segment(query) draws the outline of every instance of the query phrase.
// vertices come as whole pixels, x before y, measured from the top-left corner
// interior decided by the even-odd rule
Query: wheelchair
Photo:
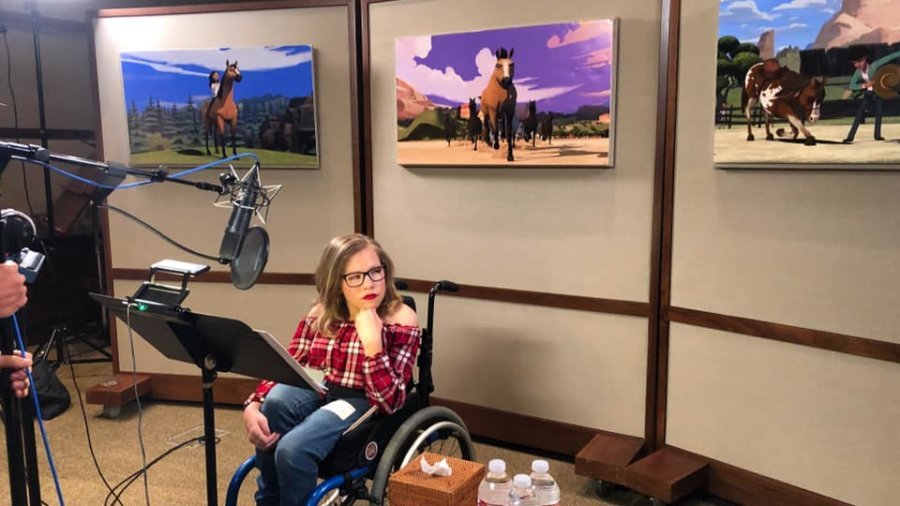
[[[422,331],[419,355],[417,359],[418,373],[407,386],[407,401],[401,409],[390,415],[377,414],[348,429],[319,467],[320,482],[307,499],[306,506],[346,506],[361,501],[377,506],[387,504],[387,487],[389,476],[407,464],[417,455],[426,452],[475,461],[475,451],[470,435],[462,419],[453,411],[445,407],[429,405],[430,394],[434,391],[431,369],[432,364],[434,300],[438,292],[455,292],[459,287],[454,283],[444,280],[435,284],[429,291],[427,325]],[[225,506],[236,506],[241,484],[256,464],[255,454],[238,467],[231,479],[226,495]],[[404,302],[415,310],[415,302],[410,296],[403,296]],[[406,289],[406,284],[398,280],[398,289]]]

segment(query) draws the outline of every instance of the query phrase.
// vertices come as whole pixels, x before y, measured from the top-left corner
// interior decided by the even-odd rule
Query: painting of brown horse
[[[501,133],[499,128],[503,128],[503,135],[507,143],[507,161],[514,161],[513,152],[514,140],[512,123],[515,115],[517,92],[514,82],[515,66],[513,59],[514,50],[510,48],[508,52],[504,47],[495,51],[496,61],[493,73],[489,76],[487,85],[481,93],[481,108],[484,119],[484,142],[499,150]]]
[[[821,106],[825,96],[825,79],[808,77],[781,66],[775,58],[754,65],[748,70],[742,95],[742,110],[747,120],[748,141],[753,141],[752,124],[752,109],[758,102],[762,108],[765,118],[766,140],[774,140],[771,130],[771,117],[787,119],[791,127],[793,140],[797,138],[799,133],[803,132],[805,145],[816,145],[816,139],[805,126],[805,122],[814,123],[819,119]]]
[[[203,105],[202,115],[205,133],[206,153],[211,156],[208,144],[210,130],[213,129],[214,149],[218,157],[218,150],[221,140],[222,154],[223,159],[227,156],[227,148],[225,142],[225,124],[230,126],[232,153],[236,156],[236,136],[238,109],[234,99],[234,83],[241,82],[242,76],[236,59],[232,64],[226,59],[226,69],[221,79],[221,83],[215,98]]]

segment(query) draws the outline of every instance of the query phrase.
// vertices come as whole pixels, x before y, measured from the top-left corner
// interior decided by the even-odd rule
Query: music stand
[[[217,491],[213,384],[218,372],[232,372],[315,390],[324,394],[323,386],[312,380],[292,357],[268,334],[255,331],[241,321],[192,312],[187,309],[135,300],[129,301],[91,292],[91,297],[127,324],[130,318],[131,327],[160,352],[168,358],[197,365],[202,371],[204,433],[208,506],[217,506]]]

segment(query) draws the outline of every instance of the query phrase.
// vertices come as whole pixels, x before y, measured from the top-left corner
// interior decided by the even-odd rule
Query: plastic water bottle
[[[532,464],[532,472],[530,476],[535,490],[535,495],[541,506],[559,506],[560,502],[560,490],[557,484],[553,478],[549,473],[549,465],[547,461],[543,460],[534,460]]]
[[[513,486],[509,496],[509,506],[541,506],[534,493],[535,492],[529,475],[519,474],[513,478]]]
[[[488,472],[479,486],[478,495],[478,506],[508,506],[512,484],[510,479],[506,472],[506,465],[504,461],[500,459],[494,459],[489,461],[488,466]]]

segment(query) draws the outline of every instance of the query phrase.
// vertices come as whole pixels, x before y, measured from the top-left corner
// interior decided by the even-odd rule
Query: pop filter
[[[239,289],[246,290],[253,287],[266,265],[269,252],[269,238],[265,229],[258,226],[252,226],[244,233],[241,246],[237,254],[230,263],[231,271],[231,279],[234,286]]]

